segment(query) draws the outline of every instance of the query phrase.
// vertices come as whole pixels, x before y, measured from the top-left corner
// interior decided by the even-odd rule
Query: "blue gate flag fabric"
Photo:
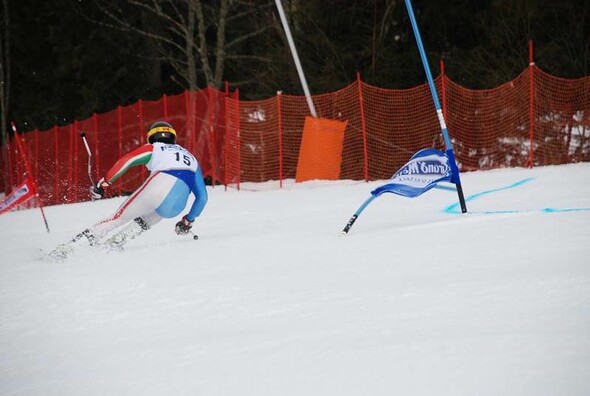
[[[452,178],[452,171],[449,158],[446,153],[432,148],[427,148],[419,151],[413,155],[409,161],[392,176],[389,183],[378,188],[372,191],[371,194],[376,197],[384,193],[392,193],[411,198],[416,197],[431,189],[439,182],[450,182]]]

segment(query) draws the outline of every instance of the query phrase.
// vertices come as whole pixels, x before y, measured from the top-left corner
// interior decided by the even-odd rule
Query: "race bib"
[[[172,170],[189,170],[196,172],[198,165],[196,158],[187,150],[181,146],[176,144],[172,145],[157,142],[153,144],[154,148],[150,162],[146,165],[150,172]]]

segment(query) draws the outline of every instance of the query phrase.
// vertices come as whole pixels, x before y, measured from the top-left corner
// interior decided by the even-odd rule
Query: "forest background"
[[[220,89],[239,89],[241,98],[247,100],[262,99],[275,95],[279,90],[286,94],[303,95],[302,89],[278,14],[274,0],[56,0],[49,2],[29,0],[2,0],[0,35],[0,112],[3,143],[7,137],[9,121],[15,120],[21,131],[50,129],[53,125],[63,125],[124,105],[211,86]],[[433,74],[440,74],[440,60],[444,60],[445,72],[452,80],[470,89],[487,89],[506,83],[522,72],[529,63],[529,39],[534,43],[534,62],[544,71],[562,78],[579,78],[590,74],[590,2],[573,0],[414,0],[413,5]],[[385,88],[409,88],[425,83],[425,77],[403,0],[282,0],[312,95],[336,91],[353,82],[358,71],[366,83]]]

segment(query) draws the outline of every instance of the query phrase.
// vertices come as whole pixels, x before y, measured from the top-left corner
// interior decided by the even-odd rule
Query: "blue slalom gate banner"
[[[462,213],[466,213],[467,209],[460,179],[459,170],[455,160],[451,140],[447,129],[442,107],[440,103],[424,47],[421,38],[417,22],[412,7],[411,0],[405,0],[406,6],[424,69],[445,144],[446,153],[433,149],[424,149],[414,154],[408,163],[393,176],[389,183],[372,191],[370,196],[352,216],[342,232],[346,235],[358,217],[368,204],[380,195],[387,192],[408,197],[417,197],[435,186],[438,182],[449,181],[454,184],[457,192]]]
[[[395,173],[390,180],[390,182],[372,191],[370,196],[359,208],[349,220],[342,232],[346,235],[354,223],[363,210],[376,198],[384,193],[391,193],[406,197],[413,198],[419,196],[434,187],[440,182],[450,182],[455,183],[453,162],[447,153],[431,148],[421,150],[413,155],[408,162]]]
[[[408,162],[394,174],[389,183],[374,190],[370,193],[375,197],[385,193],[392,193],[403,196],[412,198],[420,195],[432,188],[438,183],[443,181],[450,182],[452,178],[452,171],[449,158],[445,153],[435,149],[428,148],[415,153]]]

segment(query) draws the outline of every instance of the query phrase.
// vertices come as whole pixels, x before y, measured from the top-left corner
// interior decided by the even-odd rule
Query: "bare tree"
[[[480,38],[480,45],[470,50],[463,58],[460,65],[453,65],[458,59],[451,59],[449,70],[456,66],[462,68],[463,80],[481,82],[473,88],[483,88],[501,84],[514,78],[528,65],[528,40],[531,36],[531,23],[537,17],[537,11],[534,6],[534,0],[525,0],[514,2],[507,0],[500,0],[494,4],[490,12],[482,13],[476,16],[475,20]]]
[[[590,2],[562,1],[558,2],[549,2],[543,9],[543,19],[534,21],[540,36],[550,44],[534,52],[543,58],[543,64],[560,76],[568,75],[578,77],[587,76],[590,72],[590,35]],[[568,21],[560,24],[559,21]]]
[[[244,41],[254,38],[266,30],[268,26],[249,31],[238,31],[234,26],[244,26],[238,20],[254,18],[270,7],[270,1],[224,0],[209,2],[198,0],[107,0],[94,0],[94,5],[107,17],[101,21],[93,21],[107,27],[145,37],[157,50],[157,59],[169,65],[174,71],[179,85],[190,90],[197,90],[200,75],[205,80],[200,84],[221,88],[224,76],[225,64],[228,59],[248,57],[249,53],[240,53],[245,47],[241,45]]]
[[[8,0],[2,0],[2,15],[0,27],[0,123],[2,130],[0,138],[0,144],[3,144],[8,141],[8,121],[7,116],[8,116],[10,84],[10,57],[9,34],[9,25]]]
[[[10,63],[9,29],[8,0],[2,0],[2,15],[0,27],[0,126],[1,130],[0,137],[0,147],[5,148],[1,150],[2,159],[2,164],[7,164],[7,157],[8,151],[6,150],[8,139],[8,115],[10,76]],[[3,184],[6,188],[10,186],[9,176],[7,171],[3,171]]]

